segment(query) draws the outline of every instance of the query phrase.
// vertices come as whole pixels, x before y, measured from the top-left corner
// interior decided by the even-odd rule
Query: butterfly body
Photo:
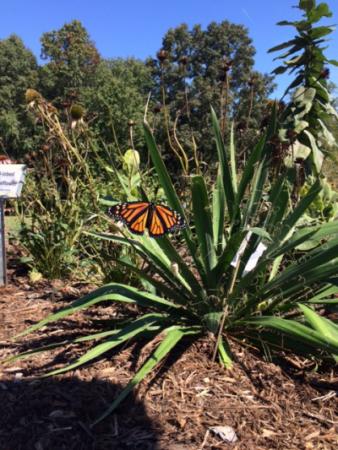
[[[163,204],[156,204],[152,202],[147,202],[137,201],[135,202],[127,202],[115,205],[109,209],[108,213],[116,219],[122,221],[132,233],[140,235],[144,234],[145,229],[147,229],[150,237],[160,237],[167,233],[169,233],[186,226],[184,220],[180,214]]]

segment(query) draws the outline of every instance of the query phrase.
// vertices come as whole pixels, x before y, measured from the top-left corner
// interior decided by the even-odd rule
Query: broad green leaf
[[[257,227],[251,227],[247,230],[261,237],[270,241],[272,241],[272,239],[270,235],[265,229]]]
[[[311,22],[314,23],[318,21],[323,17],[332,17],[332,13],[329,8],[328,4],[324,3],[320,3],[316,8],[312,8],[308,13],[308,17]]]
[[[305,11],[310,12],[316,5],[316,1],[314,0],[300,0],[299,3],[299,8],[305,10]]]

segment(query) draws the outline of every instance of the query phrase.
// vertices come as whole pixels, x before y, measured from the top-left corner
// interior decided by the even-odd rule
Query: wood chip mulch
[[[338,408],[337,393],[338,377],[333,367],[318,370],[312,365],[296,359],[285,359],[278,365],[266,361],[257,353],[234,344],[236,360],[233,370],[226,370],[209,360],[213,345],[206,339],[201,339],[187,347],[181,347],[126,400],[115,413],[94,427],[90,425],[106,408],[144,360],[150,348],[135,344],[126,346],[119,352],[113,352],[89,366],[52,378],[39,378],[39,374],[63,365],[81,354],[85,348],[77,345],[64,346],[28,359],[0,365],[0,450],[80,450],[137,449],[141,450],[284,449],[338,449]],[[13,336],[52,311],[91,290],[93,286],[77,283],[69,285],[61,282],[48,283],[44,281],[31,285],[26,276],[18,276],[13,268],[8,287],[0,287],[0,359],[13,355],[20,349],[33,348],[45,343],[97,332],[124,314],[134,314],[135,310],[112,306],[95,307],[91,310],[79,313],[21,339],[18,343],[10,340]],[[231,426],[239,440],[231,443],[226,442],[211,430],[215,426]]]

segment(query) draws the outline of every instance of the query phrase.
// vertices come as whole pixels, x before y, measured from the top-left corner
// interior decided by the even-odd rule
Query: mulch
[[[210,360],[212,344],[207,337],[180,347],[126,399],[116,411],[98,425],[91,427],[93,422],[109,405],[144,361],[150,349],[142,344],[129,344],[88,366],[54,377],[42,378],[38,375],[73,360],[89,346],[74,344],[38,354],[34,358],[0,365],[0,450],[79,450],[138,449],[142,450],[281,449],[333,449],[338,447],[338,408],[337,393],[338,377],[333,367],[317,368],[314,362],[282,356],[278,364],[267,361],[254,349],[244,348],[233,342],[236,361],[232,370],[226,370]],[[91,284],[41,281],[32,285],[25,274],[12,265],[9,286],[0,288],[0,359],[13,355],[20,350],[99,331],[117,319],[135,313],[134,308],[117,306],[99,306],[70,317],[14,342],[10,339],[31,324],[94,288]],[[226,442],[211,430],[216,426],[229,426],[235,431],[238,440],[232,443]]]

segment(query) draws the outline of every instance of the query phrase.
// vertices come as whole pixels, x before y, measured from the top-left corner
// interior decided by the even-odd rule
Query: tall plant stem
[[[183,170],[185,176],[186,174],[187,176],[187,168],[186,168],[181,156],[177,151],[174,145],[173,144],[170,134],[169,125],[169,115],[167,109],[166,100],[165,89],[164,85],[163,72],[161,68],[161,86],[162,96],[163,110],[165,126],[168,140],[169,144],[170,147],[179,160]]]

